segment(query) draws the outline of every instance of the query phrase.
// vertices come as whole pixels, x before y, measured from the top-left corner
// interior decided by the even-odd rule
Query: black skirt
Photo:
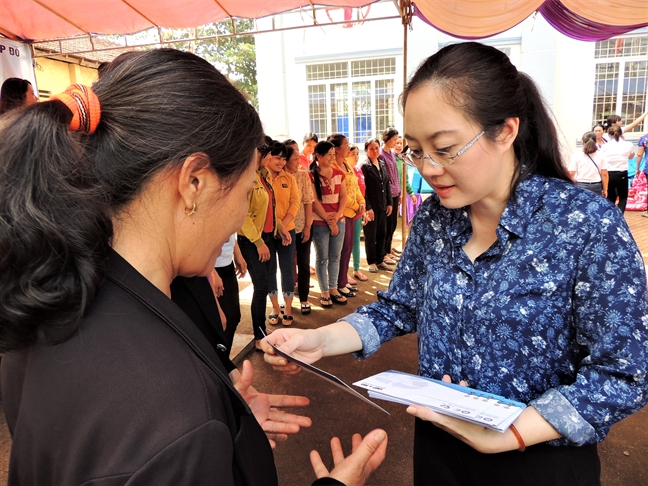
[[[524,452],[512,451],[495,454],[483,454],[429,422],[416,419],[414,449],[414,486],[438,485],[452,486],[600,486],[600,462],[596,444],[574,447],[570,446],[556,447],[542,443],[528,447]]]

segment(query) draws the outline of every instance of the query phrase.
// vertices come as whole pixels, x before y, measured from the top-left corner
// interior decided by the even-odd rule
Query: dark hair
[[[17,78],[7,78],[3,83],[0,89],[0,115],[6,112],[24,105],[28,88],[31,84],[28,80]]]
[[[595,128],[600,127],[605,131],[605,128],[601,122],[596,123],[592,128],[592,130],[593,132]]]
[[[614,138],[617,142],[619,141],[623,133],[621,127],[615,125],[611,125],[607,130],[608,135],[610,138]]]
[[[333,144],[327,141],[318,142],[314,149],[314,153],[313,160],[310,165],[309,168],[314,177],[313,178],[315,188],[318,200],[322,202],[322,196],[321,183],[318,170],[318,166],[317,162],[320,157],[326,155],[334,146]]]
[[[349,144],[349,150],[350,152],[354,150],[360,151],[359,150],[359,149],[357,145],[355,144]]]
[[[305,134],[303,138],[303,144],[305,144],[310,141],[314,141],[314,142],[318,143],[319,140],[317,135],[316,134],[312,132],[309,132]]]
[[[556,128],[536,86],[528,75],[519,72],[501,50],[475,42],[466,42],[447,46],[423,62],[407,85],[401,97],[401,104],[404,110],[409,94],[428,85],[439,87],[446,100],[483,128],[488,139],[494,142],[501,133],[506,119],[514,117],[519,118],[519,130],[513,146],[516,158],[515,172],[511,182],[511,196],[514,197],[517,185],[532,174],[537,174],[571,181],[562,161]]]
[[[341,133],[334,133],[329,136],[328,136],[326,141],[332,144],[335,148],[339,148],[341,147],[344,140],[347,139],[347,136]]]
[[[287,148],[285,144],[281,142],[274,140],[270,139],[270,141],[266,140],[266,144],[258,148],[260,152],[262,159],[269,154],[273,156],[282,156],[287,158]]]
[[[608,129],[615,125],[618,122],[622,120],[622,117],[616,114],[613,114],[608,116],[605,122],[604,128]]]
[[[74,332],[96,293],[103,274],[103,263],[108,255],[112,226],[109,216],[116,216],[143,191],[154,176],[171,167],[179,165],[191,154],[204,153],[227,192],[248,168],[262,135],[262,126],[256,111],[222,74],[206,61],[192,54],[172,49],[160,49],[139,53],[110,68],[93,87],[101,105],[101,120],[95,133],[87,136],[69,132],[67,126],[71,118],[70,110],[58,100],[33,105],[11,116],[0,134],[0,157],[5,169],[0,175],[0,349],[6,351],[27,346],[38,339],[51,343],[62,342]]]
[[[298,145],[296,141],[292,139],[287,139],[283,141],[284,145],[288,146],[289,145]]]
[[[596,135],[593,131],[589,131],[584,134],[582,138],[583,146],[583,152],[588,155],[593,153],[598,150],[598,146],[596,142]]]
[[[375,142],[378,146],[379,147],[381,146],[380,141],[376,138],[368,138],[364,143],[364,145],[365,153],[368,148],[370,144]]]
[[[291,145],[287,144],[285,144],[286,150],[286,161],[289,161],[295,152],[299,152]]]
[[[383,143],[386,142],[395,136],[399,134],[398,130],[393,127],[388,127],[387,129],[383,130],[382,135],[382,139]]]

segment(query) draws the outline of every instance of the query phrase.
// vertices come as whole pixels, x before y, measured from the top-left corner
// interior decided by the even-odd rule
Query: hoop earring
[[[196,204],[194,201],[192,209],[188,210],[190,209],[185,208],[184,213],[185,211],[185,215],[189,216],[193,215],[196,211]]]

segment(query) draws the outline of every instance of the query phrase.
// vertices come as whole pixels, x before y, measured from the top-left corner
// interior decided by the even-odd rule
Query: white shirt
[[[608,171],[628,171],[628,162],[630,155],[634,152],[632,143],[621,139],[617,142],[614,138],[601,147],[601,151],[607,160],[608,164]]]
[[[221,254],[218,258],[215,263],[215,267],[218,268],[225,267],[229,265],[233,262],[233,258],[234,248],[236,240],[237,235],[235,234],[230,237],[230,239],[222,246]]]
[[[574,179],[576,182],[593,183],[602,182],[602,177],[598,172],[608,169],[607,161],[600,149],[595,152],[588,155],[581,151],[574,154],[572,156],[568,166],[568,171],[575,173]]]

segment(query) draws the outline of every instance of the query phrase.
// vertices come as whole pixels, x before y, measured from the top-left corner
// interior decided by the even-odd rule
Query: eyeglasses
[[[402,159],[407,165],[418,168],[422,167],[422,162],[426,161],[435,167],[440,167],[444,168],[453,165],[456,159],[464,153],[471,147],[484,135],[485,131],[481,131],[479,134],[453,156],[447,152],[437,151],[433,153],[437,156],[437,161],[429,154],[419,155],[410,151],[411,153],[401,154]]]

